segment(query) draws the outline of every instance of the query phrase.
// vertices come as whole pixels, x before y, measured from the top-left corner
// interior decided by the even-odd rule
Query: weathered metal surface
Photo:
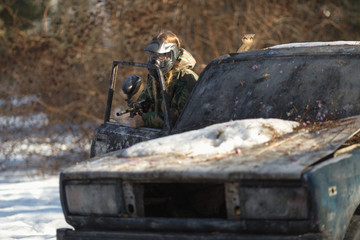
[[[96,156],[113,151],[129,147],[136,143],[156,138],[161,136],[165,133],[159,129],[141,128],[132,128],[128,126],[120,124],[108,122],[108,123],[102,125],[96,129],[92,142],[90,156],[92,157]]]
[[[133,209],[134,218],[129,217],[81,216],[69,215],[65,203],[64,186],[61,195],[66,221],[77,229],[92,229],[96,231],[75,231],[67,230],[58,234],[59,239],[112,239],[116,238],[139,239],[218,239],[216,234],[208,235],[204,232],[220,232],[220,239],[342,239],[345,233],[351,217],[359,208],[360,198],[360,150],[337,151],[341,145],[360,130],[360,67],[360,46],[343,45],[337,46],[318,46],[291,48],[277,48],[225,55],[212,61],[202,73],[172,133],[182,132],[191,129],[198,129],[213,123],[224,122],[234,119],[259,118],[279,118],[287,120],[296,120],[306,125],[289,134],[274,139],[266,144],[224,155],[203,155],[194,157],[174,154],[127,158],[119,158],[119,152],[110,153],[102,157],[98,157],[65,170],[61,175],[61,187],[73,179],[90,183],[100,179],[121,181],[132,187],[151,185],[182,183],[194,184],[198,183],[224,184],[227,218],[216,219],[149,217],[141,217],[142,209]],[[280,185],[293,181],[300,187],[306,189],[309,200],[309,216],[305,215],[300,219],[281,220],[271,219],[246,219],[246,215],[236,211],[243,198],[243,183],[262,190],[267,183],[281,191]],[[97,136],[99,141],[92,148],[99,152],[106,152],[125,147],[131,142],[141,141],[150,133],[150,138],[157,137],[161,134],[145,129],[132,130],[118,124],[107,123],[98,129]],[[126,212],[132,212],[131,204],[136,207],[138,203],[126,198]],[[127,197],[136,191],[128,189]],[[320,122],[314,126],[311,122]],[[270,202],[267,209],[271,210]],[[116,144],[109,144],[112,140]]]
[[[360,202],[360,149],[356,149],[351,152],[345,153],[315,166],[304,174],[304,178],[308,183],[310,192],[313,197],[311,200],[314,207],[313,210],[320,224],[320,228],[324,231],[330,232],[334,239],[343,239],[348,225]]]
[[[360,45],[354,46],[322,46],[302,48],[271,49],[246,52],[239,54],[228,54],[215,59],[203,70],[183,112],[172,132],[180,132],[192,129],[197,129],[210,124],[228,121],[232,119],[263,118],[280,118],[286,120],[313,121],[322,121],[349,117],[360,113],[360,83],[359,79],[360,73]]]
[[[128,232],[106,231],[76,231],[69,229],[57,229],[57,240],[71,240],[75,239],[82,240],[109,240],[118,239],[151,240],[159,240],[163,239],[174,240],[238,240],[304,240],[310,240],[323,239],[319,234],[295,235],[292,236],[288,235],[270,235],[266,234],[262,235],[255,235],[251,234],[242,235],[230,233],[221,233],[217,232],[205,233],[173,233],[165,232],[157,233],[152,231],[150,232]]]
[[[360,130],[360,116],[355,116],[344,119],[331,121],[322,124],[316,127],[304,127],[282,137],[274,139],[266,144],[249,149],[245,149],[239,154],[235,152],[232,154],[212,156],[202,155],[194,157],[190,157],[179,155],[164,155],[130,158],[120,158],[117,152],[91,162],[84,162],[65,171],[66,174],[80,177],[82,174],[88,178],[111,177],[117,177],[124,179],[157,181],[180,180],[186,181],[197,180],[226,180],[228,181],[242,179],[300,179],[302,173],[313,164],[337,150],[342,144]]]
[[[225,195],[227,210],[227,215],[229,219],[240,219],[241,214],[240,207],[240,200],[239,187],[239,183],[226,183],[225,186]]]
[[[108,230],[145,231],[151,231],[155,232],[160,231],[178,232],[187,233],[195,232],[200,233],[217,231],[215,232],[237,233],[248,234],[252,233],[263,234],[271,232],[273,234],[285,234],[292,235],[303,233],[312,229],[310,221],[304,220],[290,220],[286,221],[276,220],[271,221],[265,220],[237,220],[203,219],[194,219],[190,218],[186,219],[162,218],[123,218],[109,217],[93,216],[69,216],[68,222],[77,229],[84,229],[84,228],[96,230]]]

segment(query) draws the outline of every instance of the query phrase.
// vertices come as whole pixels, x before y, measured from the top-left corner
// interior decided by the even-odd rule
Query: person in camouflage
[[[196,62],[193,56],[186,50],[180,46],[180,42],[177,36],[170,31],[162,31],[154,37],[154,38],[144,50],[149,52],[148,59],[148,63],[157,63],[164,76],[167,96],[169,103],[170,113],[173,125],[175,123],[189,96],[199,76],[194,71],[190,70],[195,66]],[[134,127],[138,127],[142,125],[152,128],[162,128],[164,123],[164,106],[161,94],[161,89],[159,81],[157,79],[157,74],[153,72],[153,69],[149,69],[149,73],[147,82],[145,88],[139,96],[137,100],[138,101],[144,100],[149,103],[147,109],[143,109],[144,112],[141,117],[143,119],[139,125],[139,119],[133,121],[138,123]],[[141,118],[138,115],[133,118]]]

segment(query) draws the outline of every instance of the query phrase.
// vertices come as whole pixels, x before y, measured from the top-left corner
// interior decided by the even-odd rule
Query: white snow
[[[20,128],[40,128],[46,126],[49,122],[49,121],[46,115],[42,113],[38,113],[40,114],[34,114],[30,116],[0,116],[0,130],[5,129],[5,127],[8,131],[10,130],[14,130]]]
[[[360,45],[360,41],[333,41],[331,42],[308,42],[292,43],[276,45],[268,48],[269,49],[288,48],[308,47],[323,46],[327,46],[346,45]]]
[[[11,101],[5,101],[1,99],[0,100],[0,107],[3,107],[1,106],[10,104],[13,106],[19,107],[23,105],[26,105],[30,103],[34,102],[39,98],[35,95],[29,95],[27,96],[22,96],[21,98],[17,97],[13,97],[9,100]]]
[[[71,228],[65,221],[63,213],[61,208],[59,194],[59,176],[41,176],[23,171],[18,172],[1,172],[0,179],[0,239],[24,239],[28,240],[47,239],[56,239],[56,228]]]
[[[56,239],[56,228],[73,228],[66,223],[61,207],[59,193],[59,175],[43,175],[33,170],[2,170],[0,173],[0,240],[17,239],[33,240],[48,239]],[[41,130],[48,127],[49,120],[46,115],[41,113],[25,116],[0,116],[0,169],[14,169],[17,164],[25,163],[27,161],[33,162],[36,157],[31,156],[51,156],[62,152],[76,150],[76,142],[79,141],[79,136],[64,132],[55,137],[62,142],[55,142],[44,134]],[[15,97],[8,101],[0,100],[0,108],[10,105],[19,108],[36,100],[36,96],[26,96],[19,98]]]
[[[240,151],[245,148],[249,148],[255,145],[264,143],[271,140],[275,135],[282,135],[293,131],[293,128],[297,127],[300,124],[297,122],[278,119],[250,119],[240,120],[211,125],[211,126],[201,129],[156,139],[136,144],[120,153],[123,157],[165,154],[176,154],[192,156],[203,154],[223,154],[230,153],[234,151]]]
[[[24,165],[33,167],[41,165],[51,157],[55,163],[57,157],[58,159],[67,154],[71,154],[75,159],[77,155],[81,155],[84,151],[89,152],[90,146],[90,140],[86,139],[80,130],[81,126],[76,126],[72,124],[63,125],[59,124],[51,125],[46,114],[40,112],[28,115],[12,115],[0,116],[0,169],[2,170],[14,165]],[[14,97],[7,101],[0,99],[0,108],[5,107],[10,105],[19,108],[27,107],[26,105],[38,100],[34,94],[29,96]],[[86,127],[86,122],[83,127]]]

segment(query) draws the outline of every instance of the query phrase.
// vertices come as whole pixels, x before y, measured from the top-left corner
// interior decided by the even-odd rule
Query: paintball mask
[[[148,44],[144,50],[149,52],[148,57],[148,64],[154,64],[159,66],[161,71],[164,75],[170,71],[174,65],[177,59],[179,54],[179,50],[177,44],[175,43],[170,43],[164,42],[157,40],[153,40]],[[149,72],[153,77],[157,77],[156,70],[151,68],[148,68]]]

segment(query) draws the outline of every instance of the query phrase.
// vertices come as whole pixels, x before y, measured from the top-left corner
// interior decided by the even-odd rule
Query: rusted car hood
[[[299,179],[304,171],[320,160],[332,154],[345,142],[357,133],[360,129],[360,115],[343,119],[325,122],[314,125],[304,127],[300,127],[293,132],[274,139],[267,143],[250,148],[241,152],[235,152],[230,154],[214,155],[187,156],[181,155],[162,155],[126,158],[120,156],[120,151],[107,154],[101,157],[94,158],[94,160],[84,162],[67,169],[63,173],[68,179],[75,178],[87,178],[87,179],[116,177],[124,180],[147,181],[151,182],[162,181],[183,181],[204,180],[208,181],[246,179]]]

